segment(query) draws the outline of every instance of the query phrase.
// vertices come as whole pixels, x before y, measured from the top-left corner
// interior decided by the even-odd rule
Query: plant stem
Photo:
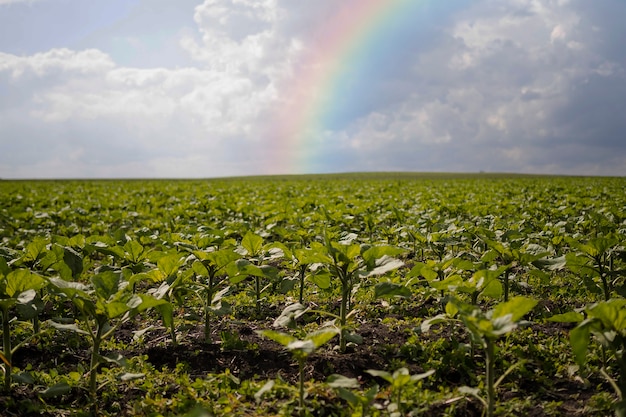
[[[507,302],[509,299],[509,271],[508,268],[505,272],[504,277],[504,302]]]
[[[345,352],[346,346],[345,333],[346,319],[347,315],[348,299],[350,289],[348,285],[347,280],[342,280],[342,297],[340,307],[340,352]]]
[[[610,298],[611,289],[609,288],[609,284],[607,280],[604,265],[602,258],[602,256],[600,256],[595,259],[599,269],[599,274],[602,281],[603,286],[604,298],[605,301],[608,301]]]
[[[486,379],[487,401],[487,417],[492,417],[494,412],[495,404],[494,372],[495,342],[487,338],[486,339]]]
[[[260,278],[257,276],[255,276],[255,283],[256,303],[256,311],[257,315],[260,315],[261,308],[260,301],[261,296],[260,291],[261,293],[260,286]]]
[[[103,324],[98,322],[96,333],[93,339],[93,345],[90,365],[90,369],[89,392],[92,403],[91,407],[93,415],[96,416],[98,413],[97,396],[97,369],[99,362],[99,353],[100,345],[102,340]]]
[[[2,309],[2,317],[3,339],[3,348],[4,356],[9,365],[4,364],[5,375],[4,376],[4,391],[9,391],[11,384],[11,372],[12,352],[10,326],[8,315],[8,309]]]
[[[299,302],[301,304],[303,304],[303,300],[304,284],[306,270],[307,266],[306,265],[302,265],[299,272],[300,274],[299,278],[300,278]]]
[[[205,319],[204,334],[206,343],[211,343],[211,327],[210,318],[211,308],[213,296],[213,277],[209,275],[209,286],[207,292],[205,314]]]

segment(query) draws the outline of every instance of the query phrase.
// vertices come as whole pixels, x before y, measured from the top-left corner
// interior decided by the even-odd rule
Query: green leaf
[[[44,287],[47,281],[42,277],[31,272],[25,269],[18,269],[9,273],[6,277],[6,294],[10,297],[16,297],[21,293],[30,290],[38,290]]]
[[[329,271],[320,269],[309,275],[308,279],[320,288],[322,289],[326,289],[330,288],[331,284],[331,275]]]
[[[387,255],[383,255],[382,257],[376,259],[373,265],[367,266],[370,268],[365,276],[374,276],[386,274],[386,273],[399,268],[403,266],[404,262],[400,260],[391,257]]]
[[[138,242],[133,240],[130,240],[124,244],[123,248],[128,256],[127,257],[129,261],[136,263],[142,260],[143,258],[144,247]]]
[[[371,375],[375,377],[379,377],[390,383],[393,383],[393,379],[392,374],[386,371],[382,370],[370,370],[372,369],[364,371]]]
[[[566,313],[554,315],[547,319],[548,321],[553,322],[572,323],[576,323],[580,322],[584,320],[584,315],[573,311],[572,311]]]
[[[537,303],[537,300],[521,296],[517,296],[506,302],[498,304],[493,310],[492,318],[496,318],[503,317],[510,314],[512,322],[516,322],[533,309]]]
[[[442,323],[448,321],[448,317],[444,314],[440,314],[436,316],[423,321],[420,327],[421,332],[423,333],[427,333],[433,325]],[[448,311],[448,306],[446,306],[446,311]],[[450,303],[447,304],[450,305]]]
[[[47,323],[53,327],[59,330],[67,331],[71,331],[80,334],[88,335],[89,333],[86,331],[82,329],[75,324],[62,324],[48,319]]]
[[[543,270],[552,271],[556,271],[564,269],[566,265],[566,257],[564,256],[553,258],[544,258],[538,259],[532,262],[533,265],[539,269]]]
[[[125,382],[140,379],[145,377],[145,373],[124,373],[119,375],[118,374],[118,379]]]
[[[424,265],[420,270],[420,275],[422,275],[426,280],[430,282],[434,281],[438,279],[438,275],[437,272],[427,265]]]
[[[296,320],[308,311],[308,308],[299,303],[294,303],[285,307],[278,318],[275,319],[273,323],[273,327],[282,327],[291,328],[295,327],[295,320]]]
[[[600,274],[594,267],[591,260],[588,257],[571,252],[565,255],[566,262],[566,266],[574,273],[583,274],[587,276],[596,276]]]
[[[274,386],[275,382],[274,380],[268,380],[254,395],[255,400],[257,403],[260,402],[264,394],[270,392]]]
[[[459,311],[459,310],[455,303],[451,302],[448,302],[445,307],[445,312],[450,318],[454,318],[457,314]]]
[[[326,254],[324,246],[320,248],[312,249],[304,249],[296,250],[296,256],[301,264],[309,264],[307,265],[318,263],[327,265],[332,263],[332,259]]]
[[[107,243],[100,241],[96,241],[91,243],[91,247],[96,251],[105,255],[112,256],[118,259],[125,259],[125,252],[123,248],[116,245],[114,241],[111,240],[109,243]]]
[[[69,247],[63,247],[63,261],[67,266],[71,272],[71,276],[75,279],[80,276],[83,271],[83,259],[81,255],[72,248],[68,246]]]
[[[381,282],[375,285],[375,298],[397,297],[408,298],[412,297],[412,293],[410,289],[402,285],[390,282]]]
[[[127,366],[127,362],[125,358],[120,354],[114,353],[112,353],[106,356],[102,356],[101,358],[104,363],[111,363],[117,365],[121,367],[125,367]]]
[[[329,341],[334,337],[339,334],[339,330],[334,328],[330,329],[322,329],[306,335],[306,339],[312,341],[314,344],[315,349],[320,347]]]
[[[67,383],[63,382],[62,383],[58,383],[51,386],[44,390],[39,392],[39,396],[46,398],[50,398],[59,396],[67,394],[71,391],[71,387]]]
[[[587,309],[590,318],[592,317],[600,320],[603,330],[610,330],[618,332],[626,336],[624,332],[626,329],[626,299],[615,299],[607,301],[601,302],[594,305]]]
[[[164,304],[168,304],[168,301],[163,299],[159,299],[147,294],[134,294],[131,299],[126,302],[126,305],[131,308],[137,310],[137,312],[142,312],[147,310]]]
[[[354,407],[358,406],[362,402],[360,397],[356,394],[342,387],[337,387],[337,392],[340,398],[341,398],[346,401]]]
[[[118,301],[111,301],[104,304],[104,308],[107,316],[110,320],[111,319],[118,317],[132,310],[132,308],[124,302]]]
[[[331,374],[327,379],[327,384],[332,388],[353,388],[355,389],[361,387],[356,378],[349,378],[339,374]]]
[[[377,261],[383,257],[388,258],[394,257],[402,254],[406,252],[406,250],[399,248],[391,246],[372,246],[365,251],[362,256],[368,266],[368,270],[374,269],[377,265]]]
[[[18,304],[28,304],[32,302],[36,297],[37,296],[37,292],[35,290],[31,289],[20,293],[16,300]]]
[[[301,356],[307,356],[315,351],[315,345],[313,341],[309,340],[296,340],[286,345],[286,349],[290,351],[295,351]]]
[[[22,260],[28,262],[35,262],[44,256],[47,251],[46,248],[49,242],[47,239],[40,237],[35,237],[33,241],[28,244],[25,249],[26,252]]]
[[[416,382],[420,380],[424,379],[434,374],[435,372],[435,370],[433,369],[431,370],[430,370],[420,374],[416,374],[412,375],[411,376],[410,378],[412,382]]]
[[[590,327],[591,321],[585,320],[575,328],[570,331],[570,341],[576,362],[581,366],[585,365],[590,333]]]
[[[495,279],[487,283],[481,293],[483,296],[490,297],[496,299],[500,298],[503,293],[503,286],[501,280]]]
[[[11,269],[8,265],[5,259],[1,256],[0,257],[0,275],[4,275],[4,276],[8,275],[11,271]]]
[[[165,276],[168,277],[175,275],[178,271],[182,263],[182,259],[181,255],[177,253],[167,255],[160,257],[157,261],[157,268],[164,273]]]
[[[248,231],[242,239],[241,246],[247,251],[249,256],[255,257],[261,253],[263,246],[263,238],[260,236]]]
[[[271,330],[261,330],[256,333],[267,338],[276,342],[280,344],[285,347],[286,347],[291,343],[298,340],[296,338],[288,334]]]
[[[94,275],[91,279],[91,281],[98,296],[105,300],[109,300],[113,296],[121,289],[120,285],[122,282],[122,278],[120,272],[109,271],[108,271]]]
[[[12,380],[20,384],[26,384],[31,385],[35,384],[35,380],[31,374],[27,372],[20,372],[20,373],[12,375]]]
[[[171,303],[167,302],[167,303],[155,306],[155,308],[160,314],[162,318],[164,326],[168,327],[168,328],[172,326],[173,322],[173,307]]]

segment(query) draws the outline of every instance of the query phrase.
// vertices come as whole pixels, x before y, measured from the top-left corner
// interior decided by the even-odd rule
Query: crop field
[[[0,303],[2,342],[0,381],[0,416],[496,416],[626,416],[626,178],[395,173],[241,178],[201,180],[0,181]]]

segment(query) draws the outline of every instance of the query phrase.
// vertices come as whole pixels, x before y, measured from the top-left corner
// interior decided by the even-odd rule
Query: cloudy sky
[[[249,0],[0,0],[0,178],[205,177],[315,172],[394,171],[512,172],[626,176],[626,1],[620,0]]]

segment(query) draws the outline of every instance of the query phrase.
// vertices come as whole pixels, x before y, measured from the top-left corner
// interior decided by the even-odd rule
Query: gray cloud
[[[452,2],[424,11],[424,23],[383,35],[390,46],[347,74],[350,82],[319,138],[307,144],[312,170],[321,172],[367,170],[496,171],[608,175],[626,175],[626,122],[622,112],[626,105],[626,55],[623,51],[625,4],[618,0],[605,0],[591,4],[581,0],[484,0],[473,2]],[[164,38],[148,48],[149,33],[159,27],[159,15],[143,12],[144,2],[117,23],[98,27],[80,42],[81,49],[58,48],[20,54],[0,49],[0,124],[4,127],[0,145],[0,177],[195,177],[265,173],[276,157],[271,138],[261,136],[282,98],[303,70],[315,34],[336,13],[336,1],[322,0],[316,2],[207,0],[203,3],[185,1],[187,19],[180,10],[166,28]],[[136,38],[135,57],[127,58],[112,39],[122,39],[126,48]],[[158,58],[158,46],[163,44],[163,56]]]

